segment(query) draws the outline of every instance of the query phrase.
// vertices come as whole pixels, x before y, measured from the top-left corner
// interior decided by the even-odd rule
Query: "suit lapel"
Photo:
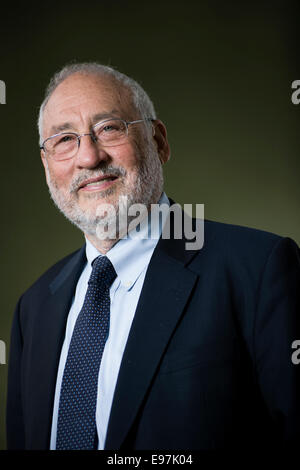
[[[56,377],[61,348],[63,343],[67,316],[69,311],[77,282],[86,260],[85,255],[85,246],[75,254],[49,286],[50,292],[41,307],[39,314],[38,320],[35,324],[35,329],[33,333],[32,350],[32,362],[30,368],[31,372],[30,397],[29,399],[31,404],[30,421],[31,422],[30,437],[32,447],[45,449],[49,448],[49,443],[52,417],[53,401],[56,381]]]
[[[172,334],[181,316],[198,276],[184,266],[194,257],[195,251],[185,251],[185,239],[176,239],[166,240],[160,239],[149,265],[123,357],[116,387],[108,428],[105,449],[119,449],[124,441],[136,416],[149,387]]]

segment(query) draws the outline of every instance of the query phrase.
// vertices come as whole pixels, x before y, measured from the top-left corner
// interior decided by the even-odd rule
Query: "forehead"
[[[71,123],[74,128],[82,126],[87,123],[92,124],[93,116],[103,114],[120,116],[127,119],[133,112],[133,106],[131,96],[129,91],[125,86],[118,82],[112,77],[106,77],[76,73],[67,78],[59,84],[50,97],[48,102],[45,107],[43,115],[43,124],[44,132],[50,131],[52,127],[62,126],[67,123]]]

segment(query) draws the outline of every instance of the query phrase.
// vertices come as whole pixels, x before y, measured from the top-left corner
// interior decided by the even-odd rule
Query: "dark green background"
[[[291,237],[300,243],[299,127],[300,107],[291,103],[291,82],[300,77],[296,27],[300,16],[296,1],[225,2],[167,1],[124,1],[114,1],[49,3],[32,8],[26,3],[13,9],[1,10],[1,29],[0,78],[7,83],[7,105],[0,105],[1,191],[2,238],[1,245],[1,301],[0,338],[9,346],[9,334],[14,307],[18,298],[43,271],[60,258],[82,244],[82,234],[61,216],[50,202],[39,157],[36,123],[38,108],[50,76],[67,62],[95,60],[112,65],[132,76],[144,86],[154,101],[159,117],[166,123],[173,156],[165,168],[166,193],[180,203],[205,203],[205,217],[221,221],[255,227]],[[0,448],[5,448],[4,418],[5,413],[7,365],[0,365]]]

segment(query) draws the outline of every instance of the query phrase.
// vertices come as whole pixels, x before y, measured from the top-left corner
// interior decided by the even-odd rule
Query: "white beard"
[[[81,174],[72,181],[68,193],[59,188],[55,179],[51,174],[46,160],[46,174],[48,186],[51,197],[55,204],[65,217],[86,234],[97,238],[97,229],[104,224],[113,227],[118,227],[117,239],[128,230],[128,225],[132,219],[128,214],[128,210],[132,204],[142,204],[149,209],[150,205],[158,202],[163,190],[163,176],[162,167],[154,144],[151,141],[145,154],[139,157],[137,165],[137,173],[129,173],[122,167],[107,166],[93,170],[83,170]],[[118,200],[113,201],[114,213],[109,217],[103,218],[103,215],[96,215],[102,211],[92,210],[84,210],[79,206],[77,191],[81,182],[90,178],[94,178],[107,173],[117,175],[123,186],[118,195]],[[114,193],[115,189],[113,186],[105,191],[90,194],[86,196],[94,200],[96,197],[100,201],[99,206],[101,206],[101,200]],[[127,227],[122,227],[122,221],[127,221]]]

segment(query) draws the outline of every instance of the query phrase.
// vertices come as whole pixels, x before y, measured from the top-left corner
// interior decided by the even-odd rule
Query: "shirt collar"
[[[168,213],[168,210],[162,213],[161,219],[156,220],[148,218],[148,223],[141,224],[141,232],[130,235],[130,231],[126,238],[120,239],[106,254],[113,265],[119,279],[123,287],[129,290],[131,289],[141,274],[148,265],[159,238]],[[86,237],[86,257],[90,266],[97,256],[103,256],[90,241]],[[159,204],[166,204],[170,206],[169,200],[164,192],[159,200]],[[150,232],[150,226],[151,230],[152,238],[146,235]]]

